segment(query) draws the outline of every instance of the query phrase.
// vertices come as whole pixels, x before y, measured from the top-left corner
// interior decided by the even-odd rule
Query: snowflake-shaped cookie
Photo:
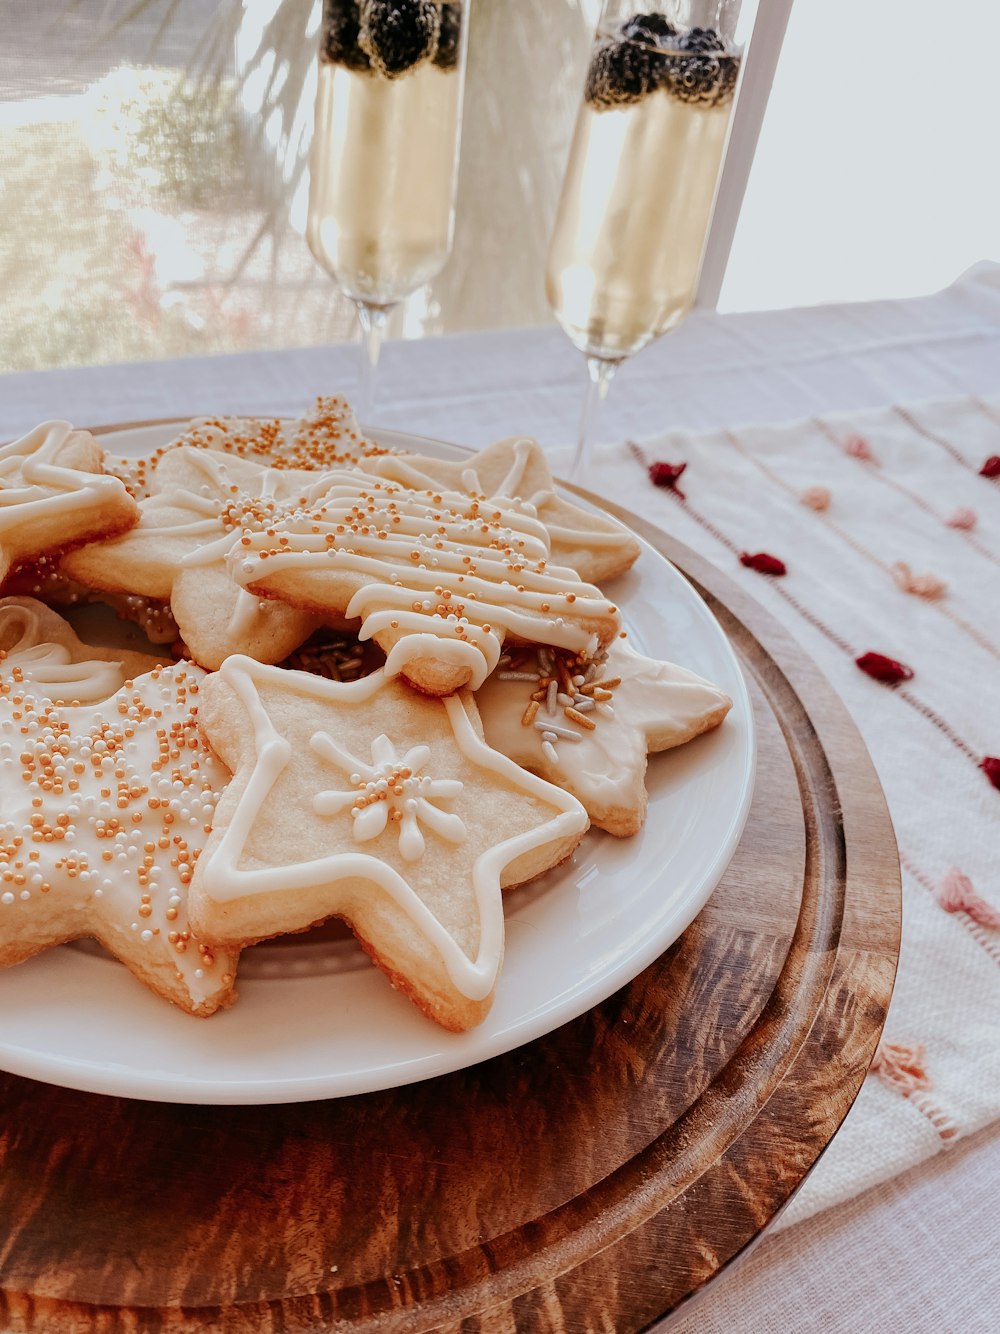
[[[116,541],[96,543],[70,554],[62,564],[69,575],[93,586],[168,600],[182,637],[196,662],[214,669],[232,652],[243,651],[270,662],[279,661],[306,639],[321,621],[315,616],[280,603],[263,601],[236,584],[227,573],[226,559],[246,531],[266,530],[312,504],[327,488],[326,474],[269,468],[236,456],[230,457],[204,449],[185,446],[171,449],[158,462],[151,483],[151,494],[142,502],[139,526]]]

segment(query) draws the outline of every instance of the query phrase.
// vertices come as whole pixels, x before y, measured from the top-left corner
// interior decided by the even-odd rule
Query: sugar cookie
[[[487,742],[533,772],[573,793],[583,803],[593,824],[621,838],[636,833],[645,821],[647,754],[676,747],[721,724],[732,705],[730,698],[715,686],[683,668],[639,655],[626,641],[617,640],[601,661],[581,664],[570,655],[549,650],[512,650],[476,696]]]
[[[281,660],[311,634],[323,619],[305,611],[254,596],[235,583],[227,572],[226,557],[246,527],[275,524],[286,511],[295,512],[325,490],[325,474],[267,468],[254,462],[205,449],[180,446],[169,451],[157,462],[150,495],[141,502],[139,525],[119,539],[89,545],[69,554],[63,563],[66,573],[92,586],[168,600],[182,638],[195,662],[214,669],[231,653],[243,651],[269,663]]]
[[[234,416],[197,418],[186,424],[175,438],[143,457],[110,456],[106,467],[124,481],[134,496],[141,500],[152,493],[155,469],[160,459],[174,448],[185,446],[223,452],[280,470],[323,471],[335,466],[352,465],[362,458],[374,458],[388,452],[375,442],[364,438],[346,398],[336,395],[318,397],[308,411],[296,419],[240,417]]]
[[[89,704],[107,698],[121,688],[124,682],[160,666],[160,661],[153,656],[125,649],[109,649],[83,643],[68,622],[40,601],[30,598],[9,597],[0,599],[0,673],[9,680],[14,674],[37,699],[44,699],[56,704]]]
[[[200,737],[196,720],[198,691],[206,674],[187,663],[157,669],[127,684],[102,704],[64,707],[45,703],[32,684],[0,675],[0,966],[15,964],[52,946],[87,936],[96,938],[153,991],[193,1014],[207,1015],[232,1000],[237,951],[210,948],[192,935],[187,916],[187,888],[228,773]]]
[[[0,446],[0,584],[17,563],[34,559],[44,552],[60,551],[94,538],[119,533],[138,522],[138,507],[119,479],[102,473],[103,452],[89,432],[74,430],[67,421],[48,421],[39,425],[20,439]]]
[[[495,500],[501,497],[517,498],[531,505],[550,536],[552,562],[574,568],[583,580],[601,582],[627,570],[641,553],[638,541],[628,530],[608,516],[581,508],[557,492],[542,446],[528,437],[514,437],[496,442],[470,458],[458,461],[395,452],[359,461],[365,470],[417,489],[443,487],[455,491],[465,491]]]
[[[20,564],[9,576],[4,586],[11,595],[25,596],[43,601],[47,605],[67,608],[95,604],[110,606],[121,619],[137,624],[151,644],[172,645],[180,641],[180,633],[170,611],[169,603],[152,599],[136,594],[96,590],[70,577],[62,568],[58,557],[43,555],[32,561]]]
[[[319,503],[248,531],[230,548],[229,567],[234,579],[255,593],[284,600],[319,614],[361,618],[361,638],[373,637],[387,655],[386,672],[403,675],[425,693],[444,695],[467,684],[479,686],[496,663],[505,637],[556,645],[590,657],[619,632],[620,614],[597,587],[584,583],[572,569],[549,565],[549,535],[530,509],[513,500],[488,501],[458,493],[415,490],[350,470],[323,476],[329,488]]]
[[[268,666],[234,656],[203,686],[200,721],[208,740],[235,775],[217,809],[209,842],[195,870],[190,902],[193,921],[204,939],[234,945],[305,928],[334,915],[346,919],[389,980],[442,1025],[457,1032],[481,1021],[490,1005],[502,961],[504,933],[501,887],[534,877],[569,855],[587,827],[586,814],[575,798],[528,773],[485,745],[476,726],[475,706],[468,693],[441,700],[421,696],[379,671],[348,685]]]

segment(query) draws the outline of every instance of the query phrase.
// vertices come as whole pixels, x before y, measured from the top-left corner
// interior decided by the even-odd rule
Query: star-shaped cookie
[[[583,582],[573,569],[549,564],[549,535],[530,505],[502,498],[494,502],[466,493],[415,490],[352,470],[323,477],[336,480],[318,505],[245,532],[228,557],[232,577],[253,592],[322,614],[361,619],[361,638],[373,637],[387,655],[387,672],[401,674],[425,693],[445,695],[468,684],[478,686],[496,663],[505,637],[550,644],[592,656],[620,631],[620,613],[597,587]]]
[[[626,641],[617,640],[600,663],[581,664],[569,655],[546,650],[511,651],[476,696],[487,742],[517,762],[575,795],[587,810],[593,824],[621,838],[638,832],[645,820],[647,804],[645,781],[647,754],[676,747],[721,724],[732,705],[724,691],[686,669],[637,654]]]
[[[18,963],[49,947],[84,937],[96,938],[152,990],[191,1013],[205,1016],[232,1000],[237,951],[209,948],[192,933],[187,917],[187,886],[208,832],[215,804],[229,774],[199,736],[196,703],[205,673],[189,664],[176,664],[128,682],[109,699],[96,705],[59,707],[43,700],[15,668],[0,677],[0,967]]]
[[[241,417],[206,417],[194,419],[171,441],[143,457],[109,457],[107,468],[123,479],[138,500],[152,494],[152,479],[159,460],[175,448],[186,446],[222,452],[270,467],[306,471],[324,471],[333,467],[350,466],[362,458],[380,456],[388,451],[363,436],[347,400],[338,395],[319,396],[308,411],[296,419]]]
[[[428,456],[392,453],[359,461],[364,470],[419,489],[442,487],[455,491],[466,491],[494,499],[499,497],[518,498],[532,505],[550,534],[552,563],[572,567],[586,581],[599,583],[627,570],[641,553],[635,537],[610,517],[582,508],[557,493],[544,451],[535,440],[525,437],[513,437],[493,443],[468,460],[450,461]]]
[[[120,689],[126,680],[149,672],[161,664],[154,656],[125,649],[114,650],[82,643],[68,622],[40,601],[25,597],[0,598],[0,674],[9,679],[16,673],[36,697],[46,699],[53,703],[86,704],[105,699]]]
[[[230,658],[203,687],[200,716],[202,729],[235,776],[216,812],[212,835],[196,870],[191,897],[192,919],[205,939],[235,945],[308,927],[333,915],[345,919],[392,982],[442,1025],[457,1032],[480,1022],[489,1008],[502,961],[504,933],[501,888],[536,876],[569,855],[587,827],[587,816],[575,798],[525,772],[484,744],[477,729],[476,709],[468,693],[443,700],[421,696],[381,671],[349,684],[269,667],[241,656]]]
[[[183,445],[168,451],[156,463],[149,496],[140,503],[140,524],[120,538],[90,545],[68,554],[62,565],[67,574],[93,587],[168,600],[181,635],[192,657],[203,666],[216,669],[231,652],[245,652],[270,663],[282,660],[320,624],[322,619],[294,607],[261,599],[243,590],[228,574],[226,560],[246,529],[268,528],[282,517],[312,503],[328,487],[327,474],[270,468],[243,458]]]
[[[0,584],[14,566],[50,551],[59,551],[97,537],[120,533],[138,520],[137,506],[120,479],[103,473],[103,451],[90,433],[76,430],[66,421],[47,421],[17,440],[0,446]]]

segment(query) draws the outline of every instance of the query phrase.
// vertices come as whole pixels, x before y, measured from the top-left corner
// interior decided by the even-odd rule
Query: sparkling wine
[[[680,322],[692,307],[727,139],[740,57],[733,52],[649,52],[642,44],[620,41],[597,46],[577,123],[547,263],[547,296],[559,321],[575,345],[589,355],[615,362],[633,353]],[[609,73],[619,84],[601,82],[599,60],[603,52],[618,62]]]
[[[452,240],[454,187],[457,170],[463,84],[455,69],[426,61],[398,77],[388,78],[372,70],[357,70],[340,63],[320,63],[316,119],[311,156],[311,178],[307,238],[312,253],[353,300],[386,307],[403,299],[438,273],[447,259]]]

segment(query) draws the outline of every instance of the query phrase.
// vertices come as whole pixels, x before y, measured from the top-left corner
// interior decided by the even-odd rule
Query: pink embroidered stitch
[[[914,1093],[932,1089],[933,1083],[925,1069],[925,1049],[923,1045],[908,1046],[883,1041],[879,1045],[869,1071],[876,1075],[891,1088],[908,1098]]]
[[[849,456],[865,462],[879,463],[868,443],[861,435],[853,434],[847,437],[843,446],[844,452]]]
[[[942,909],[950,913],[963,912],[981,926],[1000,930],[1000,912],[978,894],[968,876],[953,867],[948,871],[936,893],[937,900]]]
[[[800,496],[801,503],[818,512],[828,510],[832,499],[830,489],[824,486],[816,485],[805,489]]]
[[[930,600],[937,599],[947,592],[947,583],[932,573],[914,574],[905,562],[897,561],[890,568],[890,573],[894,581],[902,591]]]
[[[946,519],[946,524],[954,528],[969,531],[974,529],[978,521],[975,511],[968,507],[960,506]]]

